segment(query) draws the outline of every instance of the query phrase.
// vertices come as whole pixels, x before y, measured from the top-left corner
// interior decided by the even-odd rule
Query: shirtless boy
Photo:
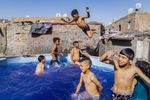
[[[52,57],[51,64],[56,64],[57,63],[58,64],[59,63],[58,58],[58,56],[62,54],[62,52],[61,54],[59,48],[60,42],[60,38],[56,37],[53,38],[53,43],[54,43],[51,49],[50,50],[52,54]]]
[[[129,48],[126,48],[121,50],[119,55],[118,60],[116,60],[114,61],[115,69],[115,78],[113,88],[112,100],[130,100],[132,99],[133,85],[134,77],[135,75],[139,75],[142,78],[149,84],[150,84],[150,79],[145,75],[143,73],[140,69],[132,65],[132,61],[134,57],[134,52],[133,50]]]
[[[44,72],[44,68],[45,60],[45,56],[41,55],[38,57],[38,60],[39,62],[36,67],[35,74],[38,75]]]
[[[84,82],[85,87],[86,91],[92,98],[92,100],[99,100],[99,97],[101,93],[103,88],[99,81],[97,79],[93,72],[90,71],[90,68],[92,64],[91,60],[89,58],[85,58],[79,61],[80,65],[80,67],[82,71],[80,78],[80,80],[75,93],[76,94],[78,93],[82,85],[82,82]]]
[[[71,59],[73,63],[74,63],[80,59],[80,55],[81,51],[79,47],[79,42],[78,41],[74,41],[73,44],[74,47],[73,48],[71,51]]]
[[[69,24],[73,23],[74,21],[76,25],[80,28],[81,28],[84,33],[90,38],[92,38],[94,31],[91,30],[89,26],[85,21],[85,19],[90,17],[89,9],[90,8],[86,7],[87,16],[79,16],[78,10],[76,9],[72,10],[71,15],[73,18],[73,20],[67,21],[66,20],[62,18],[61,20]]]

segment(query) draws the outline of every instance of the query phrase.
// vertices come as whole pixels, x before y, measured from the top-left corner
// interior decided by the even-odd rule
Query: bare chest
[[[115,77],[120,80],[124,80],[128,81],[133,79],[135,74],[135,71],[133,70],[119,70],[115,72]]]

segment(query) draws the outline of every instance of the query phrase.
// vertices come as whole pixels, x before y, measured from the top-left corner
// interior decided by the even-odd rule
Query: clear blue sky
[[[127,15],[128,8],[135,8],[135,4],[138,2],[142,3],[144,6],[144,11],[150,11],[150,0],[0,0],[0,18],[5,18],[10,19],[15,16],[22,17],[28,15],[32,17],[33,16],[38,16],[42,17],[45,16],[49,16],[53,17],[58,12],[63,13],[61,14],[65,13],[69,15],[70,15],[71,10],[75,8],[79,10],[80,14],[84,15],[85,14],[85,7],[88,6],[90,7],[91,13],[91,18],[88,19],[88,21],[96,21],[105,23],[109,23],[110,22],[115,18],[117,19],[123,16]]]

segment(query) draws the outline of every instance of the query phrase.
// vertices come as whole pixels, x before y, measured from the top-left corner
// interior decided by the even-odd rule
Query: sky
[[[85,8],[86,6],[90,7],[90,11],[91,17],[86,21],[94,21],[101,22],[106,24],[111,23],[114,18],[117,19],[127,15],[128,13],[128,9],[131,8],[135,8],[136,3],[138,2],[143,4],[143,10],[145,11],[149,11],[150,13],[150,0],[0,0],[0,18],[10,19],[13,17],[23,17],[27,16],[34,17],[55,17],[56,13],[60,13],[63,15],[64,13],[68,15],[70,18],[70,12],[74,9],[78,9],[80,15],[86,15]]]

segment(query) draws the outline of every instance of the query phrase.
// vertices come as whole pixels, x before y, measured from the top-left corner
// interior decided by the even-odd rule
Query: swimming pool
[[[34,56],[36,57],[11,57],[4,59],[0,60],[0,96],[1,100],[71,100],[71,94],[75,92],[80,76],[81,71],[79,67],[78,66],[67,63],[61,63],[60,65],[54,66],[49,65],[50,63],[51,56],[49,55],[45,55],[46,57],[46,68],[44,73],[40,76],[33,75],[36,67],[37,62],[38,63],[37,59],[38,55]],[[95,74],[98,79],[102,84],[104,88],[103,92],[101,96],[101,100],[110,100],[111,94],[111,90],[110,90],[113,84],[114,78],[113,80],[114,76],[113,67],[110,65],[104,64],[100,62],[99,62],[97,57],[91,57],[93,64],[91,69]],[[70,57],[66,57],[67,61],[70,62]],[[84,91],[84,87],[82,87],[81,92]]]

